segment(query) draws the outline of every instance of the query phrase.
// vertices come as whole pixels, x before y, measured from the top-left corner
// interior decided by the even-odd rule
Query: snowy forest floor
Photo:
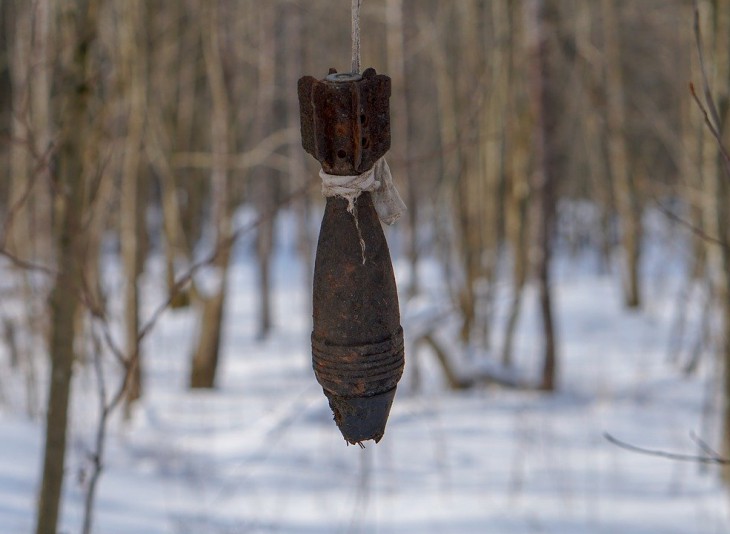
[[[623,310],[617,274],[600,274],[589,259],[575,261],[561,256],[555,272],[555,296],[561,357],[557,394],[483,387],[455,393],[446,389],[432,355],[424,349],[417,357],[423,380],[421,391],[413,392],[407,369],[381,443],[367,443],[365,449],[345,445],[311,370],[309,344],[311,310],[301,265],[293,251],[293,225],[284,225],[275,263],[275,330],[268,341],[256,340],[256,276],[249,243],[241,243],[231,273],[218,390],[194,393],[186,389],[190,349],[196,326],[190,311],[168,311],[144,344],[145,394],[130,423],[112,421],[95,514],[95,532],[104,534],[363,533],[540,533],[705,534],[730,532],[730,506],[716,469],[635,454],[606,442],[604,432],[640,446],[696,454],[692,431],[715,446],[717,435],[716,369],[707,353],[696,372],[687,378],[667,355],[683,278],[668,254],[652,253],[644,271],[646,305],[640,313]],[[0,533],[20,534],[32,531],[43,441],[42,417],[32,421],[23,415],[22,379],[13,377],[4,351],[0,347]],[[91,365],[76,372],[61,533],[79,533],[88,476],[88,456],[96,427],[98,393]],[[516,345],[516,368],[522,377],[535,380],[539,374],[540,333],[534,292],[528,290]],[[444,289],[435,264],[423,263],[424,297],[401,304],[406,333],[426,308],[444,306]],[[159,267],[151,264],[144,294],[147,315],[164,298]],[[509,288],[507,283],[498,290],[493,346],[498,348]],[[694,335],[700,303],[689,302],[687,336]],[[443,340],[454,340],[455,325],[448,320],[438,326]],[[462,363],[478,362],[489,354],[465,354]],[[399,280],[405,277],[405,266],[395,261]],[[407,353],[407,368],[415,356]]]

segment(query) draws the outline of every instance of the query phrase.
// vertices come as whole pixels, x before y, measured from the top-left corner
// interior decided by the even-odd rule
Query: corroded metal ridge
[[[319,382],[326,389],[341,396],[351,396],[355,394],[362,397],[373,396],[393,389],[397,384],[403,372],[403,359],[404,349],[402,328],[385,342],[361,346],[332,346],[312,336],[313,367]]]
[[[302,143],[305,150],[318,160],[326,173],[334,175],[358,175],[370,169],[390,148],[390,128],[389,105],[391,82],[389,77],[377,74],[371,67],[365,71],[359,79],[352,80],[351,74],[339,75],[333,72],[322,81],[309,76],[301,78],[298,84],[300,107]]]
[[[370,439],[378,441],[382,438],[398,382],[404,367],[403,331],[401,327],[396,285],[389,250],[369,192],[357,197],[355,213],[349,213],[346,199],[328,197],[319,237],[314,273],[312,350],[314,372],[328,399],[336,422],[346,440],[354,444]],[[355,175],[368,171],[390,148],[390,128],[389,111],[390,79],[368,68],[362,76],[332,72],[323,81],[304,76],[298,84],[301,113],[302,142],[305,149],[317,159],[328,174]],[[359,239],[365,244],[364,255]]]

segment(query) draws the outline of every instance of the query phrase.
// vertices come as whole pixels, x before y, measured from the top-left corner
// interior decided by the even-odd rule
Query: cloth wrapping
[[[371,192],[375,208],[381,222],[390,225],[394,224],[407,208],[401,197],[393,181],[390,169],[383,156],[367,171],[357,176],[341,176],[328,174],[322,169],[319,174],[322,180],[322,192],[325,197],[337,196],[348,200],[348,212],[355,215],[355,202],[362,192]]]

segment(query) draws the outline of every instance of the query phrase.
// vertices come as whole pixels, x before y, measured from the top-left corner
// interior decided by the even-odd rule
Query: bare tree
[[[635,177],[631,177],[629,156],[626,138],[626,102],[621,57],[621,35],[616,5],[616,0],[601,0],[605,52],[606,96],[606,115],[608,139],[609,166],[617,210],[620,220],[623,254],[625,302],[629,308],[637,308],[641,305],[640,286],[641,216],[636,190]]]
[[[211,295],[199,295],[202,300],[202,317],[197,344],[192,361],[190,384],[192,388],[210,388],[214,387],[219,355],[221,333],[227,284],[228,269],[230,262],[230,243],[232,228],[230,208],[228,167],[227,161],[229,152],[230,135],[228,127],[229,113],[229,98],[224,76],[219,31],[219,2],[212,2],[205,7],[205,27],[208,31],[202,35],[207,78],[210,89],[212,106],[211,129],[212,162],[211,169],[211,184],[212,220],[215,228],[216,254],[213,264],[215,279],[214,287],[210,288]]]
[[[68,407],[75,350],[75,321],[84,275],[84,214],[86,206],[87,146],[89,142],[89,103],[92,92],[91,58],[96,37],[99,4],[96,0],[64,0],[60,5],[60,22],[61,54],[59,68],[60,81],[59,88],[62,99],[57,153],[56,200],[60,207],[57,241],[57,273],[50,299],[50,314],[51,332],[49,342],[49,351],[51,362],[42,481],[39,500],[36,530],[37,534],[56,534],[64,474]]]
[[[529,0],[527,12],[528,29],[526,33],[531,41],[532,71],[531,83],[532,89],[532,109],[537,122],[534,137],[535,166],[532,179],[534,192],[535,220],[538,227],[534,261],[539,289],[539,297],[543,331],[543,358],[542,389],[552,392],[556,387],[558,357],[554,318],[551,279],[551,266],[556,190],[555,162],[556,148],[553,142],[556,125],[556,117],[549,93],[552,83],[549,52],[549,34],[556,29],[557,16],[552,0]]]
[[[278,42],[276,28],[276,18],[277,6],[269,3],[259,6],[257,15],[259,24],[258,35],[257,71],[258,75],[257,100],[253,129],[256,139],[261,139],[274,132],[275,120],[276,78],[276,52]],[[257,229],[256,244],[257,263],[259,282],[259,310],[257,334],[260,339],[267,338],[273,325],[272,318],[271,288],[272,260],[274,241],[275,218],[269,218]],[[271,170],[263,166],[256,166],[251,174],[253,199],[262,214],[275,210],[277,190],[277,178]]]
[[[503,365],[512,365],[513,355],[514,337],[520,314],[523,291],[527,281],[529,272],[529,215],[530,191],[529,168],[530,138],[534,119],[529,110],[529,98],[527,85],[519,74],[519,69],[526,56],[524,32],[524,23],[523,2],[509,2],[508,13],[510,40],[509,68],[505,82],[512,88],[508,93],[506,107],[509,118],[506,122],[505,134],[506,142],[505,170],[507,186],[505,214],[506,237],[511,247],[512,257],[512,300],[505,329],[502,357]]]
[[[402,0],[387,0],[385,5],[386,19],[386,37],[388,73],[392,81],[392,89],[391,106],[393,110],[392,125],[393,151],[397,161],[402,161],[404,165],[395,165],[394,170],[407,186],[408,209],[407,218],[408,226],[407,253],[410,269],[410,275],[406,295],[413,296],[419,292],[418,260],[419,256],[419,243],[418,220],[419,215],[417,189],[419,185],[413,171],[413,154],[409,129],[410,113],[409,91],[412,84],[408,79],[406,64],[407,59],[406,42],[407,37],[406,23],[408,19],[407,4]]]
[[[286,48],[284,54],[286,71],[284,76],[286,88],[294,88],[302,72],[303,50],[303,5],[290,5],[285,11],[285,25],[286,29],[283,33],[287,36],[283,43]],[[289,165],[288,170],[291,186],[297,189],[304,186],[311,180],[308,175],[304,157],[305,153],[301,148],[299,125],[299,105],[297,93],[290,89],[286,94],[286,120],[289,137],[287,154]],[[311,198],[306,195],[295,205],[297,216],[298,234],[297,232],[298,249],[304,265],[304,282],[307,292],[311,295],[313,269],[314,265],[314,238],[310,230]]]
[[[122,257],[126,282],[124,292],[126,353],[131,355],[131,372],[127,387],[125,408],[128,417],[131,406],[141,395],[141,354],[138,342],[140,300],[138,282],[142,270],[144,246],[141,238],[144,225],[144,204],[142,200],[143,185],[141,159],[145,124],[147,83],[146,78],[146,51],[142,46],[145,33],[143,5],[139,0],[130,0],[121,7],[119,47],[127,116],[127,125],[122,166],[120,198],[120,229]]]
[[[709,204],[705,208],[710,217],[708,226],[716,233],[718,246],[708,250],[708,264],[721,311],[721,340],[719,348],[720,362],[724,370],[723,383],[722,428],[722,454],[725,458],[730,451],[730,154],[727,150],[730,145],[730,43],[730,5],[724,2],[707,2],[702,7],[711,11],[702,14],[696,3],[695,28],[703,80],[704,107],[695,93],[695,99],[703,111],[709,135],[702,156],[711,159],[702,166],[707,173],[702,176],[709,193],[706,197]],[[730,469],[726,465],[721,472],[725,481],[730,484]],[[705,52],[709,52],[710,62],[704,62]],[[714,79],[709,78],[708,71],[711,67]],[[712,147],[706,145],[714,143]]]

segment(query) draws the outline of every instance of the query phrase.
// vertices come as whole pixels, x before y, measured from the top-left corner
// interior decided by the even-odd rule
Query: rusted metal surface
[[[328,174],[339,175],[358,175],[370,169],[390,148],[390,130],[389,101],[391,88],[390,77],[376,74],[375,69],[369,68],[362,75],[340,74],[333,72],[322,81],[306,75],[299,80],[298,88],[301,116],[302,143],[305,150],[317,159]]]
[[[354,444],[370,439],[378,441],[382,438],[397,384],[404,368],[404,351],[397,292],[389,250],[369,192],[357,197],[355,214],[347,211],[348,203],[344,198],[328,197],[320,231],[314,272],[312,350],[314,372],[328,399],[336,422],[346,440]],[[389,101],[391,80],[369,68],[362,76],[338,75],[319,80],[306,76],[299,81],[303,147],[320,162],[326,173],[341,175],[357,175],[370,169],[376,161],[386,153],[390,145]],[[360,239],[365,243],[364,263]]]

